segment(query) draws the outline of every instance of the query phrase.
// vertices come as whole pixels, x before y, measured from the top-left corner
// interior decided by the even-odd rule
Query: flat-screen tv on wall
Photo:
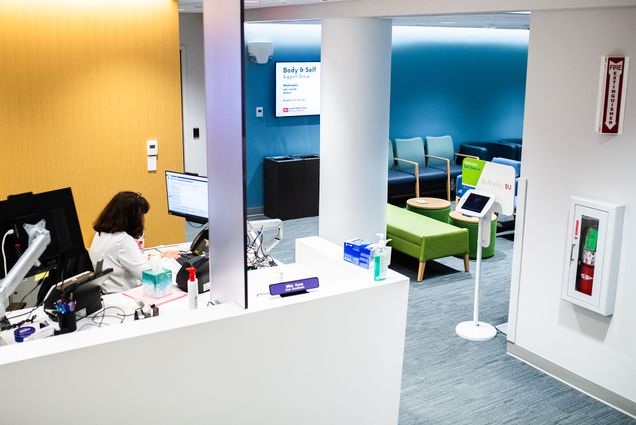
[[[320,62],[276,62],[276,117],[320,115]]]

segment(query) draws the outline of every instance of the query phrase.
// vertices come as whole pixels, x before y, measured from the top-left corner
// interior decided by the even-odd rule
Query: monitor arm
[[[28,273],[31,268],[35,265],[39,265],[39,258],[49,244],[51,240],[50,232],[45,227],[46,223],[44,219],[33,225],[29,224],[24,224],[24,228],[27,233],[29,239],[28,248],[20,257],[11,269],[0,282],[0,318],[4,317],[6,310],[6,300]]]

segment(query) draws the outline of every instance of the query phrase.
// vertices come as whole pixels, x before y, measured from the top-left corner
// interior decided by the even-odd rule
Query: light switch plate
[[[264,111],[262,106],[258,106],[260,107],[256,107],[256,117],[260,118],[263,117]]]
[[[157,171],[157,156],[147,156],[147,165],[148,171]]]

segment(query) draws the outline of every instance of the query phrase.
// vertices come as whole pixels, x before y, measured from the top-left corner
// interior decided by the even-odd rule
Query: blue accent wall
[[[522,138],[528,44],[528,31],[514,30],[395,27],[393,33],[390,138],[451,135],[457,148],[465,141],[495,141],[502,138]]]
[[[394,27],[393,38],[390,138],[451,134],[457,147],[465,141],[492,140],[522,136],[528,40],[528,31],[408,27]],[[261,65],[246,61],[245,74],[247,208],[263,206],[263,158],[267,156],[314,153],[319,153],[319,116],[275,118],[275,61],[320,61],[320,25],[245,24],[245,41],[271,41],[274,47],[273,60]],[[264,118],[256,118],[255,110],[257,106],[264,106]]]
[[[245,41],[271,41],[274,47],[272,60],[265,64],[257,64],[247,60],[245,68],[245,99],[247,208],[259,207],[263,205],[263,158],[268,156],[319,153],[319,116],[293,117],[275,117],[275,62],[288,61],[320,61],[320,27],[316,25],[254,24],[246,24],[245,29]],[[264,106],[264,117],[256,118],[255,111],[257,106]]]

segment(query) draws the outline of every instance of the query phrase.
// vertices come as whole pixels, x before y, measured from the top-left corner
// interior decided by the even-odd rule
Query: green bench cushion
[[[468,252],[468,243],[469,235],[467,229],[462,229],[392,205],[387,205],[387,238],[392,239],[391,245],[395,249],[423,261],[454,255],[462,255]]]

